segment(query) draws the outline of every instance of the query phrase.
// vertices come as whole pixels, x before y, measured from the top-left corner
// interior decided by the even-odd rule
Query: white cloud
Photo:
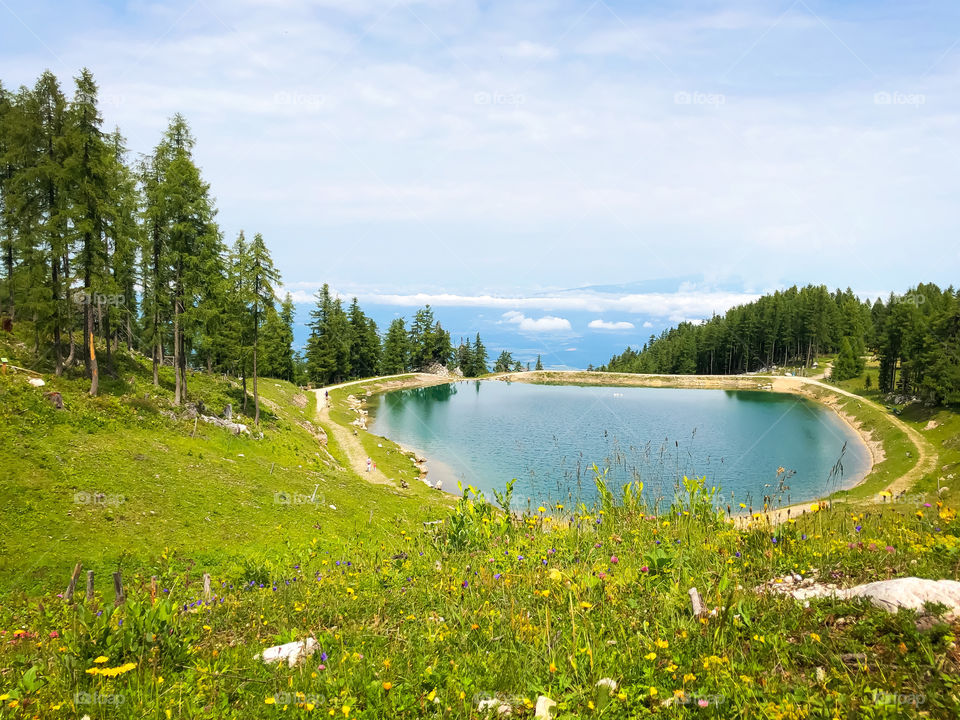
[[[358,277],[357,253],[364,249],[363,280],[393,289],[397,278],[441,277],[459,295],[494,289],[504,294],[532,292],[531,284],[574,285],[580,277],[607,277],[625,267],[642,267],[649,276],[672,277],[695,269],[768,287],[819,280],[832,284],[904,286],[921,278],[948,283],[960,259],[950,242],[960,227],[952,200],[960,189],[954,153],[960,131],[960,76],[942,55],[949,18],[936,7],[918,21],[908,4],[885,3],[885,13],[824,7],[821,21],[801,2],[782,13],[759,3],[681,4],[675,9],[640,3],[584,11],[577,3],[457,3],[446,0],[218,0],[127,3],[125,13],[89,13],[77,4],[38,0],[6,0],[5,6],[39,32],[15,34],[0,50],[5,86],[31,85],[48,64],[72,95],[71,78],[84,64],[92,68],[102,91],[106,129],[118,123],[134,154],[151,151],[171,114],[183,111],[197,135],[197,158],[219,204],[218,220],[229,239],[242,227],[263,233],[286,280],[323,277],[341,286]],[[722,297],[581,299],[587,312],[645,312],[663,318],[708,316],[728,303]],[[564,311],[564,304],[485,302],[474,294],[475,304],[506,309]],[[678,104],[677,93],[728,93],[722,105]],[[876,104],[877,91],[924,95],[923,105]],[[486,252],[458,258],[458,250],[482,245]],[[924,238],[917,253],[903,237]],[[878,74],[863,73],[862,55]]]
[[[644,321],[642,325],[643,328],[652,328],[654,324],[649,321]]]
[[[722,314],[731,307],[751,302],[760,296],[754,293],[709,292],[694,292],[662,293],[647,293],[620,295],[590,292],[521,297],[506,297],[490,295],[462,295],[446,293],[381,294],[359,294],[360,299],[371,303],[417,307],[427,304],[439,307],[464,307],[521,308],[525,310],[602,312],[609,311],[652,316],[678,322],[691,317],[708,319],[713,313]]]
[[[517,311],[508,311],[502,316],[508,324],[516,324],[521,332],[564,332],[573,330],[568,319],[552,316],[546,316],[536,319],[528,317]]]
[[[635,325],[633,323],[625,321],[605,321],[601,319],[596,319],[589,322],[588,327],[592,329],[607,330],[627,330],[634,329]]]

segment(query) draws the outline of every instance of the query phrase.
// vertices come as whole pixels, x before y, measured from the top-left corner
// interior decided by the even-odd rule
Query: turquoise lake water
[[[761,391],[552,386],[496,381],[464,381],[447,385],[396,391],[372,397],[372,431],[426,455],[430,482],[441,481],[443,489],[455,493],[458,480],[484,490],[491,499],[493,490],[515,477],[514,502],[517,507],[547,503],[592,502],[596,496],[592,467],[609,468],[608,483],[614,490],[630,480],[642,479],[649,498],[672,498],[677,475],[706,477],[708,484],[722,488],[718,504],[744,502],[758,508],[766,495],[779,495],[783,502],[805,501],[845,487],[862,478],[869,465],[869,452],[856,433],[828,408],[799,396]],[[785,482],[778,482],[777,468],[785,468]],[[843,472],[835,472],[839,460]]]

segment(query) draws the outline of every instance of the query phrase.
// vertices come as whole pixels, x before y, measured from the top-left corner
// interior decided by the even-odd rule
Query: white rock
[[[45,381],[40,378],[31,377],[27,380],[29,384],[35,387],[41,387],[45,385]]]
[[[949,620],[960,618],[960,582],[953,580],[935,580],[911,577],[872,582],[844,589],[828,584],[814,584],[807,587],[791,588],[782,592],[798,599],[829,597],[844,599],[862,598],[870,600],[873,604],[890,612],[897,612],[901,607],[921,612],[926,603],[942,604],[949,609],[944,617]]]
[[[595,687],[604,687],[608,689],[611,694],[617,691],[618,684],[614,679],[610,678],[603,678],[598,680]]]
[[[552,716],[551,712],[552,708],[556,706],[556,702],[545,696],[541,695],[537,699],[534,718],[537,720],[550,720]]]
[[[300,659],[310,656],[317,649],[318,643],[314,638],[310,637],[304,640],[291,642],[282,645],[269,648],[265,650],[257,656],[263,660],[263,662],[270,664],[286,660],[290,667],[295,666]]]
[[[934,580],[910,577],[874,582],[845,590],[846,597],[861,597],[869,599],[873,604],[890,612],[897,612],[901,607],[921,611],[926,603],[944,604],[948,609],[947,617],[960,617],[960,582],[953,580]]]

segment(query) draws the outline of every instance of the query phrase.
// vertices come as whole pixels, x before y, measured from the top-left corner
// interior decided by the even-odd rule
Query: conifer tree
[[[395,318],[391,323],[384,339],[383,346],[382,372],[387,375],[394,374],[399,374],[407,371],[410,363],[409,356],[408,336],[403,318]]]
[[[267,310],[274,311],[274,287],[280,281],[280,276],[274,266],[261,234],[256,233],[250,247],[250,269],[249,282],[253,337],[253,349],[252,356],[254,403],[255,408],[254,423],[259,426],[258,361],[258,352],[261,318]]]

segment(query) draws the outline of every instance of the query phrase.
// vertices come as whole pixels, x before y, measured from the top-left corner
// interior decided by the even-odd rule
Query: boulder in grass
[[[926,604],[938,604],[948,608],[943,618],[950,622],[960,618],[960,582],[946,579],[936,580],[913,577],[906,577],[868,583],[848,588],[839,588],[834,585],[815,582],[796,584],[766,584],[763,589],[787,595],[799,600],[829,597],[840,599],[865,598],[876,606],[893,613],[904,607],[922,613]]]
[[[27,381],[31,386],[38,387],[42,387],[45,385],[45,381],[43,379],[36,377],[30,377]]]
[[[277,646],[271,647],[265,650],[257,656],[264,662],[268,664],[276,663],[286,660],[290,667],[295,666],[300,660],[308,657],[314,653],[318,646],[316,639],[309,637],[304,640],[292,642]]]
[[[960,582],[953,580],[934,580],[922,578],[909,577],[869,583],[840,591],[842,597],[853,598],[860,597],[868,599],[876,606],[891,612],[897,612],[901,607],[921,612],[926,604],[939,604],[949,608],[943,617],[949,620],[960,618]]]

